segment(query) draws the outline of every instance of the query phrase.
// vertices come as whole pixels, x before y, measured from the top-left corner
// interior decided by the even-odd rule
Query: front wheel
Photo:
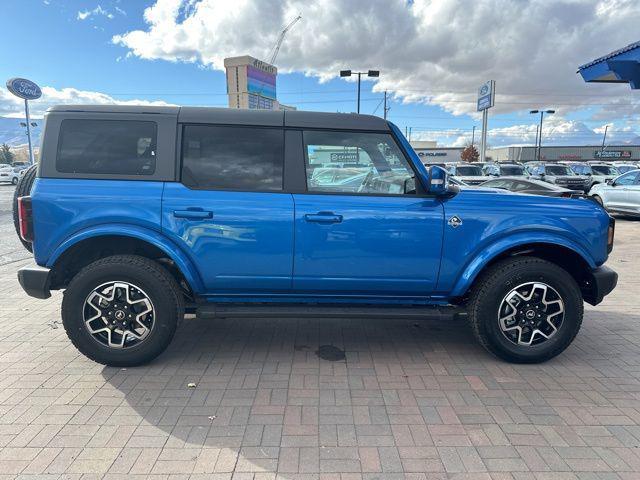
[[[180,289],[174,278],[159,264],[149,259],[133,255],[117,255],[95,261],[83,269],[72,279],[64,293],[62,308],[63,323],[69,338],[79,351],[89,358],[99,363],[119,367],[140,365],[153,359],[165,350],[174,335],[178,322],[184,315],[184,303]]]
[[[497,263],[478,279],[471,295],[468,306],[469,316],[474,333],[481,344],[492,353],[505,360],[518,363],[536,363],[548,360],[563,352],[571,343],[579,331],[583,316],[583,301],[579,287],[571,275],[553,263],[533,257],[510,258]]]

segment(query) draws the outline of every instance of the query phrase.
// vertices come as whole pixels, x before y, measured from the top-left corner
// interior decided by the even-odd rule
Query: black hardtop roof
[[[128,105],[59,105],[48,108],[48,112],[106,113],[125,114],[153,114],[176,115],[179,123],[207,123],[233,125],[282,126],[297,128],[321,128],[359,130],[389,131],[390,127],[387,121],[379,117],[352,113],[338,113],[299,111],[282,111],[202,107],[196,107]]]

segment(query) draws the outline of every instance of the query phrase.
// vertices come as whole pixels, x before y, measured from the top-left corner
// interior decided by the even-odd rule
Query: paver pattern
[[[59,316],[60,292],[48,301],[31,300],[20,289],[14,272],[28,261],[18,260],[0,267],[0,478],[86,479],[115,478],[270,479],[464,479],[483,480],[640,479],[640,221],[618,220],[616,247],[609,264],[620,273],[620,287],[597,308],[587,307],[583,329],[573,345],[561,356],[543,365],[511,365],[493,358],[476,344],[464,320],[320,320],[316,319],[222,320],[185,319],[168,351],[148,366],[124,369],[104,367],[81,357],[66,338]],[[345,360],[325,361],[316,354],[321,345],[334,345],[345,352]]]

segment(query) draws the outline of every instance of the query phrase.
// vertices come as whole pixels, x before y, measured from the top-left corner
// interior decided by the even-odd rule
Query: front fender
[[[56,247],[46,262],[47,267],[52,268],[61,255],[71,247],[82,241],[92,238],[104,236],[123,236],[132,237],[146,242],[162,250],[167,256],[173,260],[191,287],[194,293],[198,294],[204,291],[201,278],[194,265],[182,250],[170,240],[158,232],[142,227],[126,224],[110,224],[90,227],[77,232],[63,241],[61,244]]]
[[[584,247],[562,234],[546,231],[522,231],[496,239],[489,239],[475,250],[475,253],[465,265],[461,273],[458,277],[451,292],[452,297],[462,296],[469,288],[480,272],[494,259],[505,252],[517,247],[535,244],[547,244],[551,246],[561,246],[569,249],[579,254],[592,269],[597,267],[595,261]]]

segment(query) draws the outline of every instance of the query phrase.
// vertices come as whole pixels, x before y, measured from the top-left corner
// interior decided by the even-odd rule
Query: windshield
[[[474,166],[457,166],[456,169],[456,175],[461,176],[483,176],[483,173],[480,167]]]
[[[616,167],[619,173],[625,173],[634,170],[638,169],[639,168],[633,165],[619,165]]]
[[[593,173],[591,167],[588,165],[571,165],[571,169],[578,175],[588,175]]]
[[[616,168],[611,166],[601,165],[593,165],[592,168],[593,172],[598,175],[604,175],[613,176],[618,174],[618,172]]]
[[[545,173],[548,175],[573,175],[573,173],[569,167],[561,165],[546,165],[545,168]]]
[[[519,176],[524,175],[524,171],[523,167],[519,166],[502,166],[501,165],[500,170],[501,175],[510,176]]]

